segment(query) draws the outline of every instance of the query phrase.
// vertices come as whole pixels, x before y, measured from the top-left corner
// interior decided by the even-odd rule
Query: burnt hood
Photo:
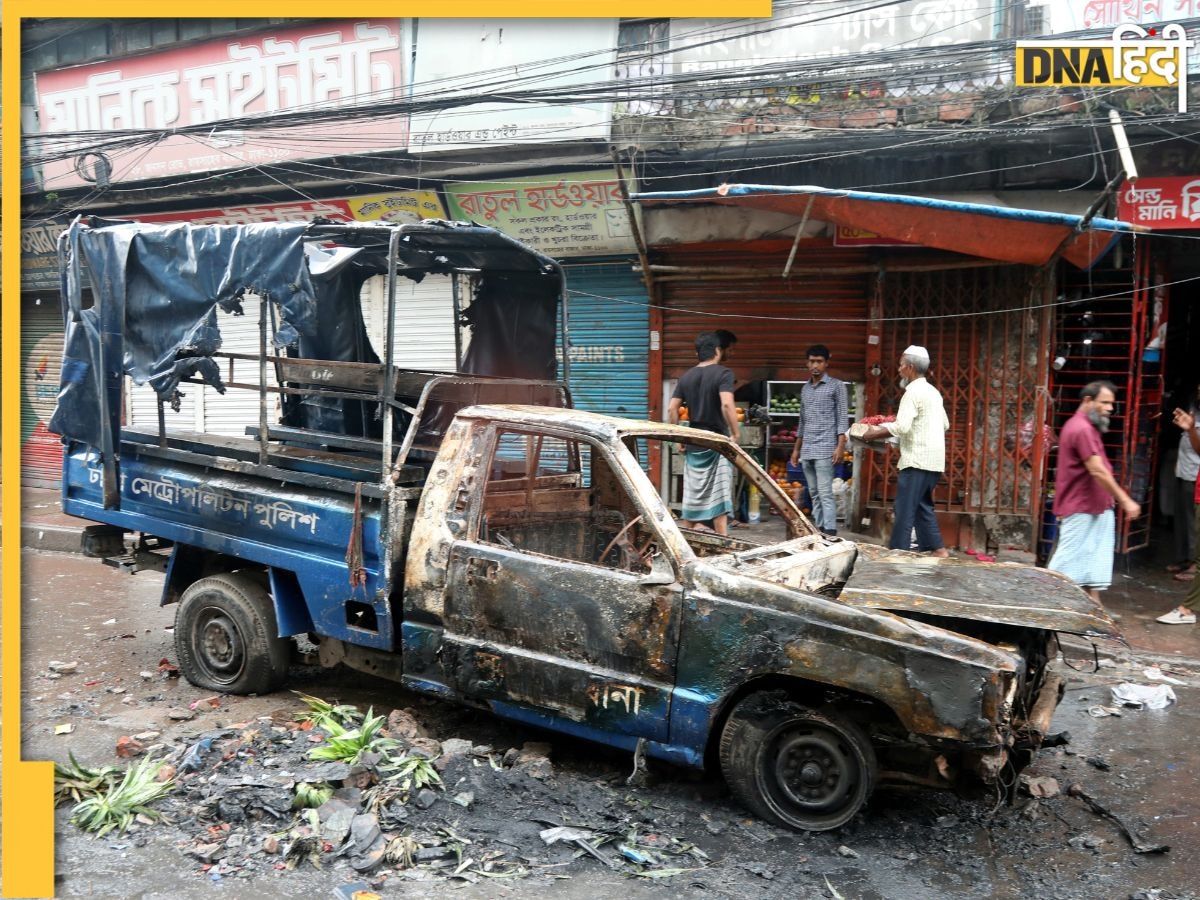
[[[1118,629],[1101,604],[1091,599],[1083,590],[1059,573],[1015,563],[981,563],[953,558],[939,559],[860,544],[857,562],[838,600],[852,606],[881,609],[899,613],[912,612],[934,617],[976,620],[1096,637],[1122,639]]]

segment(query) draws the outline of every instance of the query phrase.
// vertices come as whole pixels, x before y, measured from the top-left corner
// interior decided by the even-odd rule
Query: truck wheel
[[[234,694],[268,693],[282,686],[286,681],[290,654],[288,640],[277,636],[277,624],[272,601],[268,592],[252,579],[239,575],[217,575],[197,580],[183,593],[176,618],[175,639],[181,672],[188,681],[198,687]]]
[[[762,692],[745,697],[732,711],[721,734],[719,753],[722,772],[734,796],[757,815],[774,823],[797,830],[822,831],[837,828],[848,822],[865,804],[873,790],[876,768],[875,751],[859,727],[834,715],[817,712],[789,699],[785,692]]]

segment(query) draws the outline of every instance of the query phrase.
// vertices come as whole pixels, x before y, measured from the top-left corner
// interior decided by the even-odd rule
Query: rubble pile
[[[568,877],[567,868],[599,865],[635,877],[663,878],[705,867],[709,858],[699,847],[651,828],[603,782],[586,791],[563,791],[556,786],[551,744],[526,741],[521,747],[495,748],[455,737],[441,741],[429,736],[410,710],[394,710],[387,718],[359,715],[354,708],[323,705],[324,713],[306,719],[287,710],[240,725],[204,732],[184,742],[143,746],[142,740],[122,739],[120,754],[161,756],[164,778],[174,778],[176,790],[155,805],[164,823],[180,832],[179,848],[210,879],[257,876],[307,867],[348,867],[377,887],[390,879],[479,881],[498,878]],[[348,759],[325,758],[344,752]]]

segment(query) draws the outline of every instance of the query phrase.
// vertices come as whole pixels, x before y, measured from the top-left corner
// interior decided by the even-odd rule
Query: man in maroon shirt
[[[1100,435],[1108,430],[1115,401],[1115,386],[1109,381],[1094,381],[1082,388],[1080,407],[1061,430],[1058,450],[1054,510],[1060,521],[1057,546],[1046,568],[1065,574],[1086,590],[1093,599],[1099,601],[1099,592],[1111,584],[1115,538],[1114,498],[1129,518],[1140,516],[1140,507],[1116,482]]]

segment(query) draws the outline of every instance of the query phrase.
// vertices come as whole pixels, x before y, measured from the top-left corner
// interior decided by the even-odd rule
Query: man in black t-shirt
[[[704,429],[739,438],[739,429],[733,397],[734,383],[733,372],[721,364],[724,356],[720,339],[716,334],[707,332],[699,335],[695,342],[698,364],[688,371],[679,379],[668,408],[668,419],[673,424],[679,423],[681,406],[688,406],[690,427]],[[732,512],[731,462],[715,451],[688,447],[685,452],[684,492],[682,508],[683,527],[697,527],[699,523],[710,522],[717,533],[726,535],[729,516]]]

